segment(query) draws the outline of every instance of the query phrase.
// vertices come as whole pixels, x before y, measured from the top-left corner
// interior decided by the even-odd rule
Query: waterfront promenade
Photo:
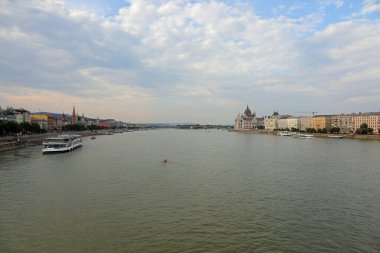
[[[375,140],[380,141],[380,134],[365,135],[351,134],[336,134],[343,137],[343,139],[347,139],[364,140]],[[277,131],[263,130],[230,130],[233,132],[243,133],[258,134],[262,134],[277,135]],[[322,133],[309,133],[311,134],[315,137],[322,138],[330,138],[328,137],[334,134],[329,133],[326,134]]]

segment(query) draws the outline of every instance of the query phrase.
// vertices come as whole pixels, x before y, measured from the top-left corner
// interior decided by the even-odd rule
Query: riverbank
[[[78,134],[84,137],[89,136],[97,135],[101,135],[105,133],[100,131],[96,132],[88,131],[82,131],[78,132],[72,131],[74,132],[49,133],[41,134],[32,134],[28,135],[12,136],[0,137],[0,152],[10,150],[12,150],[25,147],[38,145],[42,145],[42,141],[46,138],[53,137],[55,137],[60,134]]]
[[[335,134],[336,137],[337,136],[342,136],[342,139],[347,139],[366,140],[371,140],[380,141],[380,135],[376,134],[371,135],[367,135],[347,134]],[[275,131],[263,130],[230,130],[233,132],[243,133],[252,134],[262,134],[277,135],[277,132]],[[312,133],[311,133],[314,137],[321,138],[331,138],[331,136],[334,136],[334,134]]]

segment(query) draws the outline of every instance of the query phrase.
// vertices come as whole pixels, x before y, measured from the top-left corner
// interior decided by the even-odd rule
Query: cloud
[[[380,12],[380,1],[378,0],[363,0],[361,6],[360,10],[357,11],[351,14],[351,17],[354,18],[363,18],[368,17],[368,16],[377,12]]]
[[[337,8],[341,8],[344,4],[344,1],[342,0],[320,0],[318,1],[322,9],[323,8],[324,8],[328,6],[333,5]]]
[[[164,1],[130,0],[112,14],[103,15],[98,11],[92,13],[91,8],[77,7],[64,1],[11,1],[5,0],[0,3],[0,83],[3,91],[0,103],[7,103],[11,100],[23,102],[18,93],[24,90],[35,104],[45,104],[42,96],[63,97],[67,100],[82,100],[84,107],[93,113],[92,107],[97,109],[99,114],[106,115],[109,111],[125,120],[144,120],[141,114],[149,118],[183,118],[175,110],[187,110],[187,116],[196,119],[206,119],[209,114],[223,122],[228,122],[230,115],[223,116],[218,110],[235,114],[236,108],[252,101],[266,105],[261,114],[272,112],[271,104],[296,102],[315,96],[314,106],[320,106],[322,99],[346,99],[354,93],[364,96],[368,93],[376,93],[375,83],[379,81],[379,20],[351,18],[343,22],[334,21],[325,27],[321,27],[325,17],[323,8],[330,6],[344,8],[344,1],[316,1],[322,8],[296,18],[287,16],[292,7],[281,6],[276,10],[281,14],[274,18],[262,18],[244,4],[230,4],[224,1]],[[359,13],[372,13],[377,10],[378,1],[364,1]],[[366,92],[356,89],[360,83]],[[270,100],[260,94],[276,98]],[[96,107],[92,101],[99,101]],[[40,96],[39,100],[32,96]]]
[[[380,12],[380,2],[377,0],[364,0],[363,3],[361,11],[362,14],[366,14],[376,12]]]

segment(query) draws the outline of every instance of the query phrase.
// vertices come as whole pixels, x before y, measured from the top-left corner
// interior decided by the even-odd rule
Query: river
[[[84,147],[69,153],[42,156],[40,146],[31,147],[0,153],[0,252],[12,253],[115,252],[359,252],[380,252],[380,142],[339,139],[316,138],[308,140],[268,135],[246,134],[215,130],[183,130],[168,129],[162,130],[131,132],[109,136],[98,136],[95,140],[85,137]],[[165,159],[169,161],[165,164],[161,163]]]

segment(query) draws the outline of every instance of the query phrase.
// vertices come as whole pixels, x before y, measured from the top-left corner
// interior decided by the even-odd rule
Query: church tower
[[[67,120],[66,119],[64,112],[63,112],[61,116],[62,125],[64,125],[62,126],[66,125]]]
[[[72,118],[71,122],[72,121],[71,123],[74,125],[75,124],[77,124],[77,118],[78,120],[77,115],[75,112],[75,106],[73,106]]]

